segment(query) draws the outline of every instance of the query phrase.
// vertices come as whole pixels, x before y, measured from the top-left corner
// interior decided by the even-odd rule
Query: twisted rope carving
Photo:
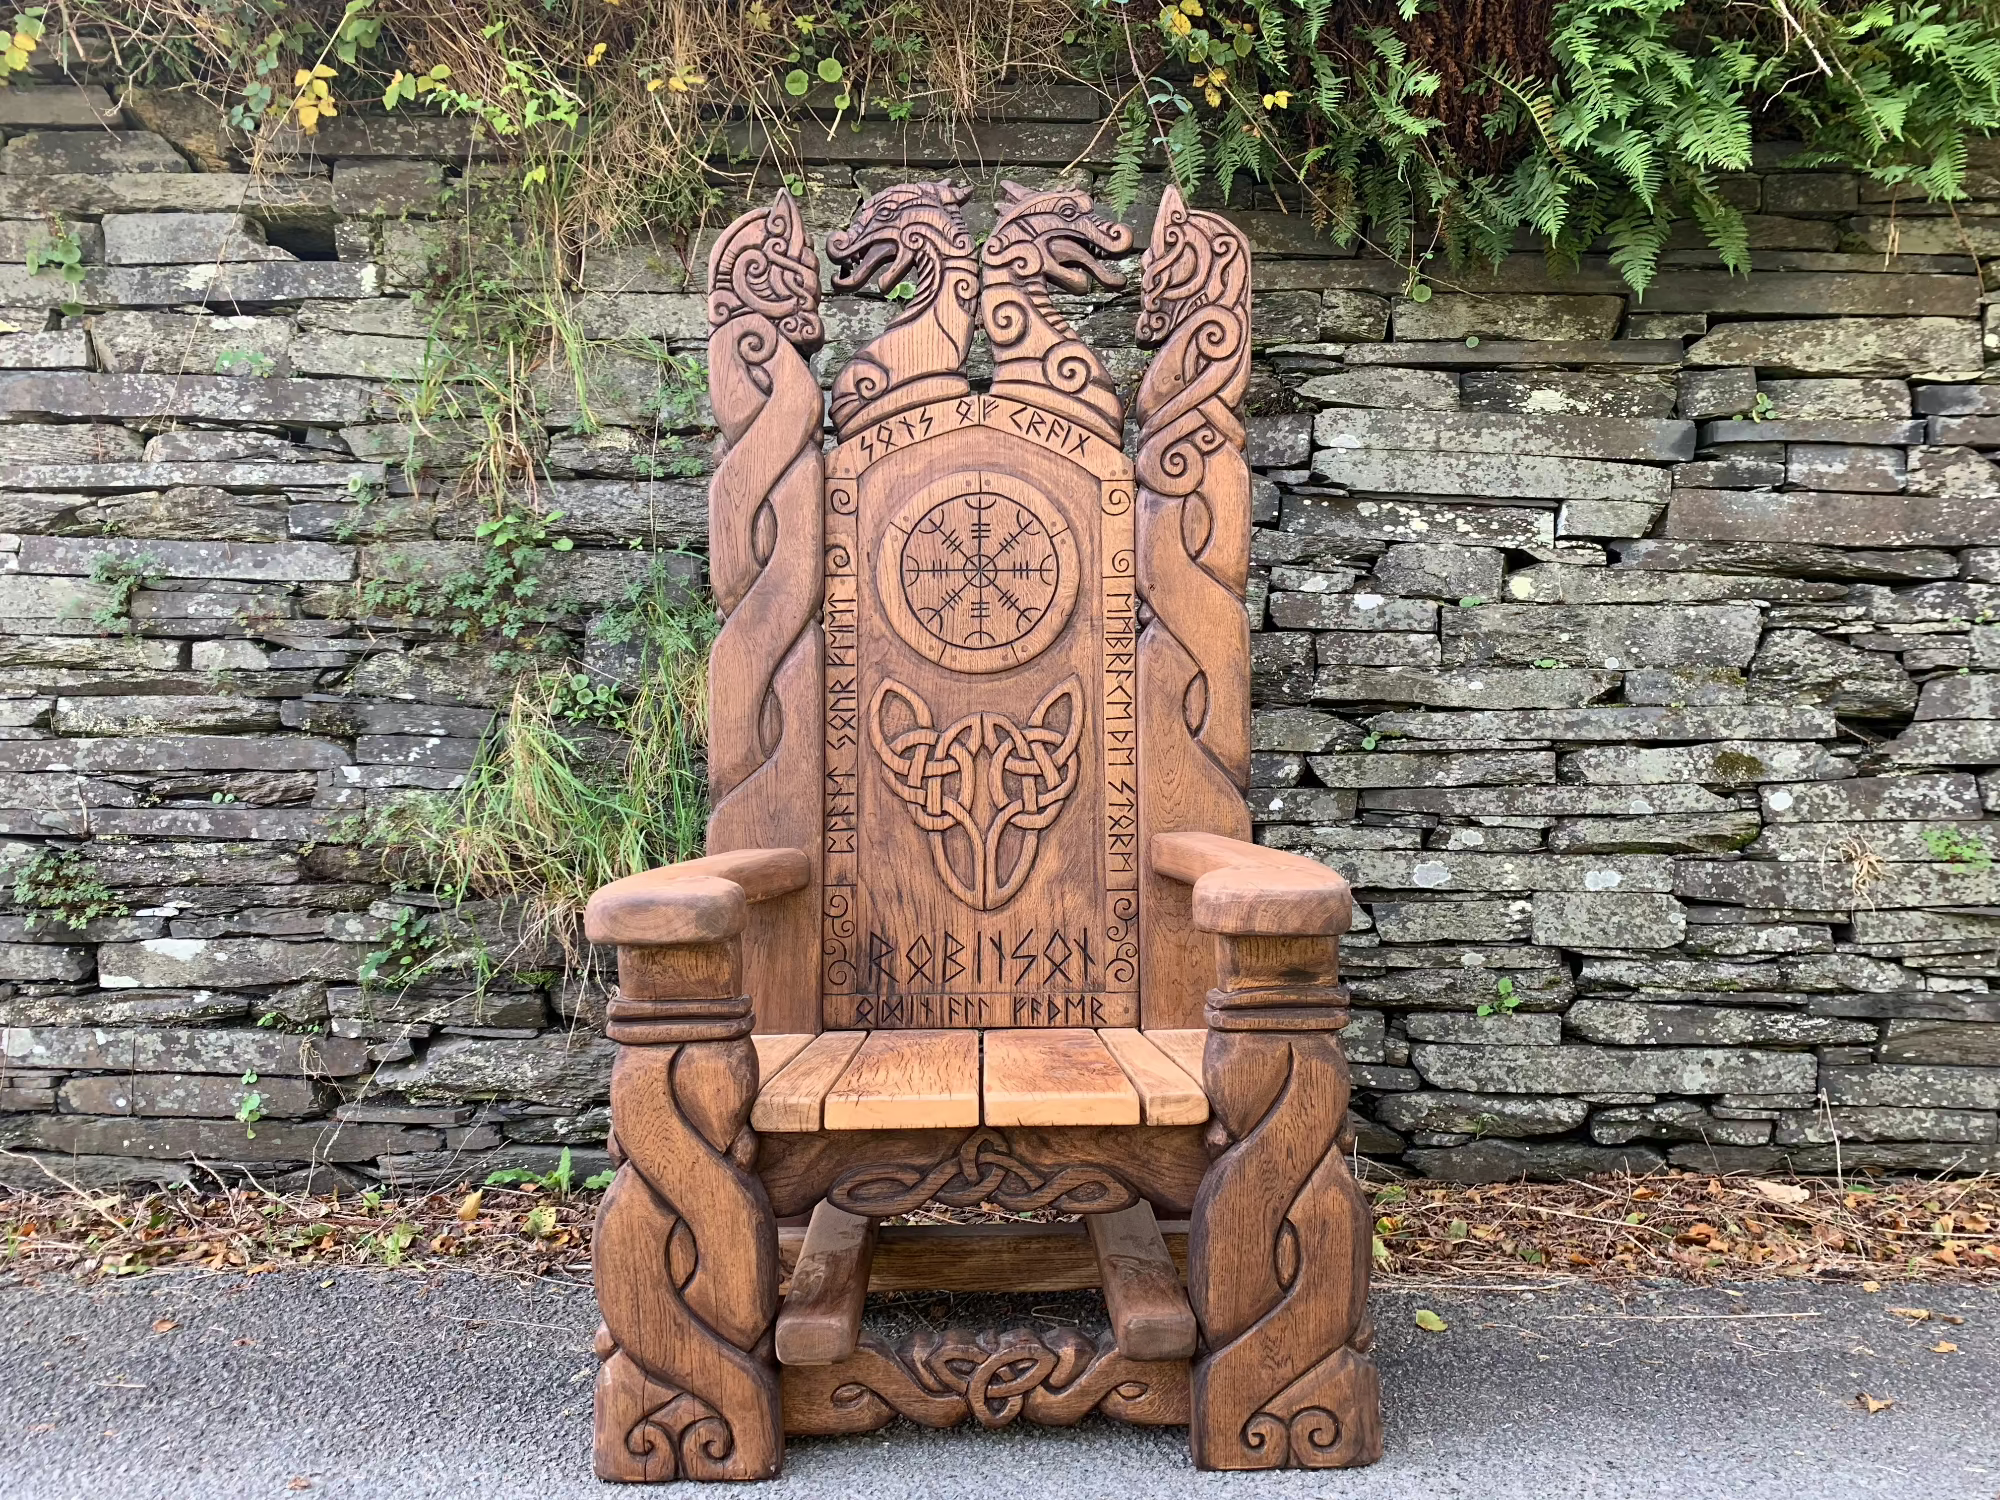
[[[597,1292],[604,1322],[597,1389],[598,1473],[609,1480],[746,1479],[774,1475],[783,1456],[778,1386],[766,1349],[776,1303],[776,1233],[765,1190],[745,1164],[755,1149],[747,1125],[758,1079],[754,1049],[747,1040],[621,1049],[611,1079],[621,1165],[600,1209],[595,1248]]]
[[[1205,1176],[1194,1210],[1189,1250],[1189,1294],[1210,1353],[1195,1368],[1193,1440],[1196,1462],[1205,1468],[1351,1467],[1380,1457],[1379,1385],[1372,1359],[1366,1297],[1371,1238],[1367,1211],[1342,1154],[1340,1136],[1350,1093],[1338,1039],[1330,1034],[1217,1031],[1210,1034],[1206,1079],[1216,1123],[1231,1143]]]
[[[769,209],[745,214],[728,227],[710,255],[709,381],[724,448],[710,485],[710,572],[724,624],[713,648],[708,770],[719,824],[731,823],[733,798],[770,806],[779,789],[749,785],[761,769],[779,771],[783,798],[795,801],[802,768],[816,781],[816,768],[778,763],[787,746],[800,754],[818,743],[808,723],[787,724],[787,699],[797,714],[809,712],[811,702],[780,690],[780,675],[805,673],[819,657],[816,621],[821,599],[821,396],[806,360],[821,345],[817,263],[791,196],[781,191]]]
[[[890,785],[927,836],[938,875],[961,901],[979,911],[997,910],[1014,897],[1031,874],[1039,848],[1039,833],[1053,824],[1079,782],[1079,751],[1085,722],[1081,681],[1073,675],[1042,698],[1023,729],[1006,715],[991,711],[971,713],[941,731],[933,727],[932,711],[916,691],[892,679],[884,679],[871,698],[868,720],[870,739]],[[896,732],[886,727],[884,710],[895,701],[913,724]],[[1008,862],[1002,843],[1011,832],[1019,836]],[[1050,728],[1049,720],[1066,709],[1066,726]]]
[[[1239,233],[1219,216],[1187,210],[1176,189],[1167,189],[1145,258],[1139,338],[1159,351],[1147,370],[1136,401],[1141,444],[1134,464],[1141,492],[1138,522],[1139,586],[1154,615],[1142,634],[1142,648],[1174,658],[1185,733],[1206,763],[1204,791],[1223,815],[1212,822],[1195,813],[1188,825],[1227,830],[1245,821],[1239,807],[1249,776],[1248,626],[1241,606],[1247,584],[1249,471],[1243,456],[1244,430],[1237,414],[1249,377],[1249,252]]]

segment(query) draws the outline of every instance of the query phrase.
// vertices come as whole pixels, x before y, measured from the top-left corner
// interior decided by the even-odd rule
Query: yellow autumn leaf
[[[297,109],[297,122],[300,128],[308,134],[316,133],[318,121],[321,113],[320,109],[310,103],[301,103]]]
[[[312,70],[312,77],[320,79],[330,79],[337,76],[337,72],[333,67],[323,64],[316,64]]]
[[[1925,1308],[1909,1306],[1890,1306],[1885,1310],[1891,1315],[1914,1322],[1928,1321],[1931,1317],[1931,1311]]]
[[[17,48],[9,48],[5,54],[4,62],[9,70],[17,71],[27,68],[30,62],[29,54]]]
[[[648,92],[657,92],[665,86],[665,80],[657,78],[648,81],[646,86]]]
[[[337,116],[337,110],[333,102],[329,99],[321,99],[315,106],[321,118],[333,118]]]
[[[688,92],[688,84],[684,79],[677,75],[666,80],[666,87],[672,91],[683,93]]]
[[[594,68],[601,60],[608,48],[608,43],[600,42],[593,46],[586,59],[585,66]]]
[[[1222,100],[1222,94],[1213,87],[1208,87],[1203,91],[1207,102],[1211,107],[1220,107]]]
[[[1857,1401],[1868,1414],[1873,1415],[1889,1409],[1895,1405],[1895,1398],[1877,1398],[1865,1392],[1857,1394]]]
[[[483,1199],[483,1190],[474,1190],[466,1195],[457,1209],[457,1219],[463,1223],[471,1223],[478,1217]]]
[[[1184,14],[1176,13],[1172,17],[1170,23],[1171,29],[1177,34],[1184,37],[1190,34],[1192,30],[1192,22]]]
[[[1434,1333],[1446,1331],[1449,1324],[1439,1315],[1429,1309],[1420,1309],[1416,1311],[1414,1319],[1416,1326],[1425,1331]]]
[[[12,47],[25,53],[30,53],[37,49],[38,43],[35,37],[25,32],[15,31],[11,38]]]
[[[1948,1341],[1942,1341],[1930,1347],[1930,1351],[1942,1354],[1959,1352],[1959,1347],[1956,1343]]]
[[[295,72],[294,85],[295,89],[303,89],[310,83],[312,76],[311,71],[304,69],[300,69]]]

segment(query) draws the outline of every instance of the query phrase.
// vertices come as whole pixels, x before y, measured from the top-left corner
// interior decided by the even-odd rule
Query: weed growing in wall
[[[31,932],[48,922],[79,931],[98,919],[128,915],[129,909],[101,880],[94,863],[76,849],[46,848],[16,872],[13,895],[15,904],[26,912],[25,925]]]

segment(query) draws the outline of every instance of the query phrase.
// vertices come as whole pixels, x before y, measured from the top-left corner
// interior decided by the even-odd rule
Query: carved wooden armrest
[[[1337,1029],[1348,1024],[1347,992],[1338,982],[1338,938],[1351,924],[1352,902],[1348,884],[1339,874],[1305,857],[1214,834],[1172,833],[1155,835],[1150,846],[1156,871],[1191,885],[1194,926],[1217,935],[1218,980],[1206,999],[1205,1022],[1212,1031],[1316,1031]]]
[[[607,1011],[607,1033],[618,1042],[634,1045],[725,1039],[749,1034],[752,1010],[742,982],[742,939],[750,905],[801,890],[811,878],[809,856],[796,849],[735,851],[686,861],[620,879],[596,891],[585,908],[585,933],[590,942],[618,947],[618,993]]]

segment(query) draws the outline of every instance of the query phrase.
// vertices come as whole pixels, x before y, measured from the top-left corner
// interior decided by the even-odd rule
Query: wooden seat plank
[[[1150,1205],[1143,1200],[1119,1212],[1086,1216],[1087,1228],[1099,1266],[1108,1314],[1121,1353],[1133,1360],[1186,1359],[1196,1353],[1197,1325],[1184,1288]]]
[[[975,1127],[980,1121],[980,1033],[969,1030],[895,1030],[871,1032],[825,1098],[824,1127],[831,1130]]]
[[[753,1035],[752,1040],[758,1060],[760,1080],[771,1080],[788,1065],[815,1037],[809,1033],[772,1033]]]
[[[1209,1117],[1209,1104],[1197,1077],[1192,1077],[1139,1030],[1127,1028],[1104,1028],[1097,1033],[1140,1096],[1144,1124],[1151,1125],[1203,1124]]]
[[[1139,1094],[1095,1031],[1084,1029],[1021,1029],[986,1031],[982,1112],[986,1125],[999,1126],[1137,1125],[1141,1117]]]
[[[763,1083],[752,1111],[751,1124],[756,1130],[774,1132],[809,1132],[821,1129],[823,1100],[867,1039],[867,1032],[824,1032],[813,1039],[788,1065]]]
[[[780,1363],[795,1366],[828,1365],[851,1356],[857,1346],[876,1235],[875,1220],[847,1212],[823,1200],[814,1209],[776,1325],[775,1352]]]
[[[1204,1056],[1208,1032],[1205,1028],[1146,1030],[1141,1034],[1194,1080],[1200,1082],[1204,1077]]]

